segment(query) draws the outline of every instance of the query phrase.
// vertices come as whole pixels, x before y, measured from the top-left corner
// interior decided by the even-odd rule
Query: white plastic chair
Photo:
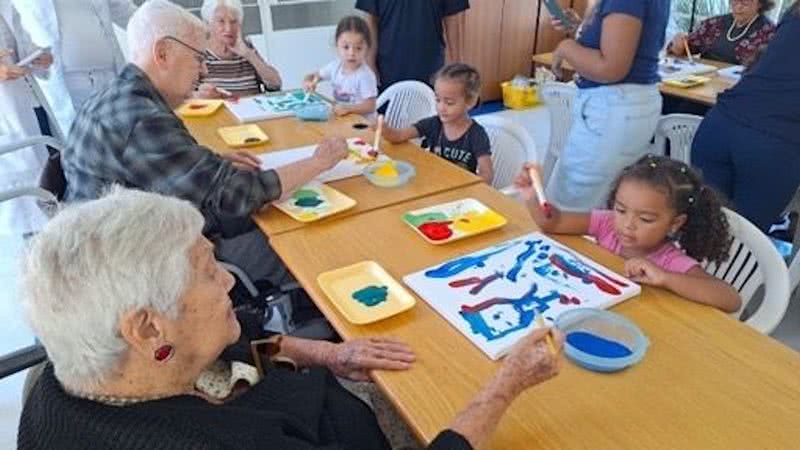
[[[662,155],[666,154],[666,143],[669,142],[669,158],[681,161],[687,164],[691,164],[691,147],[694,136],[703,118],[702,116],[687,114],[668,114],[660,118],[657,124],[655,135],[655,152]]]
[[[0,202],[20,197],[28,196],[32,196],[40,201],[40,205],[48,215],[52,215],[56,210],[58,205],[58,201],[54,194],[38,186],[38,180],[31,180],[31,184],[4,191],[0,191]],[[21,136],[13,134],[0,135],[0,155],[1,155],[37,145],[47,145],[60,152],[64,150],[64,146],[59,140],[49,136]]]
[[[494,174],[492,185],[496,189],[501,190],[512,185],[514,178],[519,172],[526,161],[538,161],[538,156],[535,141],[523,127],[508,119],[494,115],[482,115],[474,119],[485,128],[490,140],[490,144]]]
[[[434,91],[426,84],[415,80],[399,81],[391,85],[378,97],[376,104],[379,108],[388,100],[389,104],[384,116],[385,123],[393,128],[402,128],[409,127],[421,119],[436,115],[436,101]]]
[[[572,109],[573,102],[578,89],[572,84],[557,82],[546,82],[539,93],[540,97],[546,105],[550,115],[550,138],[543,166],[543,176],[546,183],[565,145],[573,122]]]
[[[731,315],[738,319],[751,301],[759,286],[764,285],[764,298],[757,310],[744,322],[764,334],[770,334],[781,321],[789,304],[790,292],[788,271],[782,258],[767,236],[745,218],[730,210],[724,209],[734,240],[731,246],[729,260],[719,265],[705,262],[704,267],[707,272],[731,284],[739,293],[742,300],[742,308]]]

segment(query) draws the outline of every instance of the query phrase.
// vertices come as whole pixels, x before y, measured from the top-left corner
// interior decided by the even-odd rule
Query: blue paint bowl
[[[567,357],[577,364],[587,369],[598,372],[613,372],[621,370],[638,363],[644,356],[649,345],[649,341],[637,325],[621,315],[607,311],[590,308],[578,308],[563,313],[557,319],[554,326],[565,335],[564,351]]]
[[[330,115],[330,107],[324,103],[313,103],[315,104],[310,104],[295,111],[295,116],[299,119],[306,121],[327,121]]]

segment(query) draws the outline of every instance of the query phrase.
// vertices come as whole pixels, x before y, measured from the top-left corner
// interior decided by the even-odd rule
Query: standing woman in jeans
[[[557,74],[565,61],[576,70],[578,92],[573,108],[573,125],[562,153],[548,181],[547,197],[563,210],[587,211],[602,204],[607,197],[612,180],[625,167],[646,154],[660,114],[662,101],[657,87],[659,52],[663,47],[669,12],[669,0],[599,0],[582,23],[577,38],[563,39],[554,52],[553,67]],[[579,23],[579,19],[573,11],[568,11],[573,23]],[[566,25],[554,20],[556,28],[567,29]]]
[[[715,105],[705,117],[697,131],[692,146],[692,164],[701,169],[708,183],[732,200],[737,211],[765,231],[788,204],[800,183],[800,64],[797,48],[800,43],[800,3],[796,3],[782,18],[774,36],[765,50],[734,87],[720,94]]]

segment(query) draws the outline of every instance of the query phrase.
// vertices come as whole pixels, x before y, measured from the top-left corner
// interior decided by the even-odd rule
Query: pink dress
[[[614,230],[614,212],[609,210],[593,210],[590,217],[589,234],[596,238],[599,245],[618,255],[622,253],[622,245]],[[687,255],[672,242],[665,242],[663,245],[645,257],[661,268],[671,272],[680,273],[685,273],[699,264],[695,259]]]

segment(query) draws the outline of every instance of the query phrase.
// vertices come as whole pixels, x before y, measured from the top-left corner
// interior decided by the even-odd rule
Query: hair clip
[[[649,160],[648,166],[652,169],[658,168],[657,167],[657,163],[655,161],[651,160],[650,162]]]
[[[695,202],[695,197],[692,195],[688,197],[687,202],[690,204],[688,205],[693,205]]]
[[[682,174],[687,174],[688,170],[688,169],[685,164],[683,165],[681,165],[679,169]]]

